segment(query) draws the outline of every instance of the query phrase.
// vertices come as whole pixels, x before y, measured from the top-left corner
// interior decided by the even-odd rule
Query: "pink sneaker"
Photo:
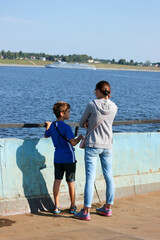
[[[96,211],[97,213],[102,215],[106,216],[110,217],[108,216],[112,216],[112,210],[107,208],[105,208],[105,204],[103,207],[99,208],[96,209]]]
[[[81,220],[88,220],[86,221],[90,220],[90,214],[88,213],[89,214],[84,214],[83,210],[85,209],[81,209],[81,211],[76,213],[75,211],[74,216],[74,217]]]

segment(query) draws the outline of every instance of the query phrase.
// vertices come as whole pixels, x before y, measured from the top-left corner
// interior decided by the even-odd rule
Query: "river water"
[[[105,80],[110,81],[112,93],[112,100],[118,105],[118,110],[115,121],[125,120],[144,119],[155,119],[160,118],[160,72],[127,71],[113,70],[99,70],[63,69],[34,68],[24,67],[0,67],[0,101],[1,123],[42,123],[47,120],[51,121],[55,120],[52,110],[53,104],[58,101],[65,101],[71,104],[71,116],[69,122],[79,122],[81,116],[87,103],[91,100],[95,98],[94,93],[95,86],[98,81]],[[44,128],[37,128],[33,129],[0,129],[0,138],[12,137],[21,138],[28,138],[43,137]],[[145,124],[143,125],[113,126],[113,132],[153,132],[160,129],[160,124]],[[79,131],[83,134],[82,130]]]

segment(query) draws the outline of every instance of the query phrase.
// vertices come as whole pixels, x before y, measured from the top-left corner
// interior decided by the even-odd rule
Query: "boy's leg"
[[[69,190],[69,192],[71,203],[71,207],[73,207],[74,209],[75,205],[75,189],[74,182],[67,182]]]
[[[59,163],[54,163],[55,171],[55,178],[53,188],[53,192],[55,204],[55,207],[59,208],[59,202],[60,188],[61,180],[63,179],[64,171],[63,164]],[[55,211],[57,210],[56,208]]]
[[[57,180],[55,179],[53,187],[53,193],[54,197],[55,207],[58,207],[59,209],[59,202],[60,188],[61,180]]]
[[[67,163],[69,164],[65,164],[66,176],[66,180],[68,185],[70,198],[71,202],[71,207],[74,208],[75,208],[75,187],[74,183],[75,179],[76,165],[76,163]]]

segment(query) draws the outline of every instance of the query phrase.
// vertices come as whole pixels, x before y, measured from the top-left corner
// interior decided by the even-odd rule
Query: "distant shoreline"
[[[125,71],[137,71],[150,72],[160,72],[160,70],[151,70],[145,69],[147,70],[143,69],[138,69],[134,68],[136,69],[121,68],[96,68],[96,70],[112,70]]]
[[[7,67],[32,67],[36,68],[36,67],[40,68],[44,68],[46,66],[44,65],[36,65],[22,64],[4,64],[0,63],[0,67],[4,67],[2,66]]]
[[[135,68],[136,69],[131,68],[133,69],[125,68],[102,68],[98,67],[98,69],[96,66],[96,70],[108,70],[123,71],[136,71],[151,72],[160,72],[160,70],[151,70],[145,69],[147,70],[143,69],[139,69]],[[23,64],[4,64],[0,63],[0,67],[25,67],[40,68],[45,68],[45,65],[39,65]]]

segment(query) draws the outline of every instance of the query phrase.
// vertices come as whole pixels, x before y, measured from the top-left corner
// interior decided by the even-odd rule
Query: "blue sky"
[[[11,51],[36,52],[44,52],[50,54],[62,54],[66,55],[73,54],[86,54],[95,58],[114,59],[117,61],[122,58],[128,61],[132,60],[145,62],[147,60],[154,62],[160,62],[160,0],[72,0],[29,0],[25,1],[19,0],[0,0],[0,50]]]

